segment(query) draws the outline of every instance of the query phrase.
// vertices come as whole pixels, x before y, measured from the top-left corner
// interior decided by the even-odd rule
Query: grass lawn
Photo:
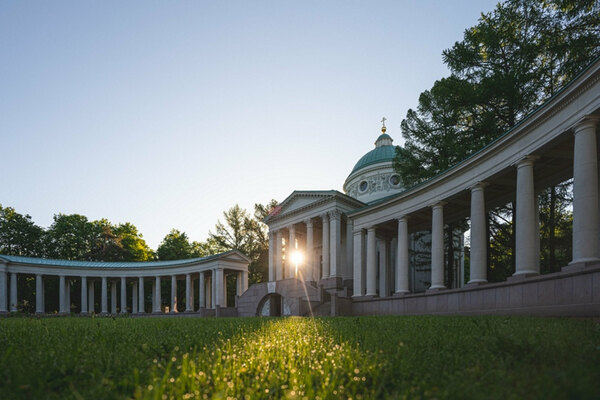
[[[127,398],[153,399],[170,398],[353,398],[474,398],[489,399],[532,398],[600,398],[600,322],[587,320],[492,317],[363,317],[258,319],[134,318],[16,318],[0,319],[0,399]]]

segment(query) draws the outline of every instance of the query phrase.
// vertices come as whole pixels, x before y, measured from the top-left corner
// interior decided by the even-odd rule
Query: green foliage
[[[176,229],[172,229],[169,234],[167,234],[157,249],[157,255],[159,260],[174,260],[192,258],[192,247],[187,236],[187,234]]]
[[[147,399],[174,398],[342,398],[440,398],[493,399],[520,398],[596,398],[600,371],[600,326],[597,321],[588,320],[493,317],[341,317],[320,319],[296,318],[277,319],[115,318],[6,318],[0,325],[0,398],[12,399],[129,398]]]
[[[44,229],[34,224],[29,214],[24,216],[16,212],[14,208],[10,207],[3,207],[0,203],[0,254],[5,254],[23,256],[37,256],[43,253],[43,240]]]

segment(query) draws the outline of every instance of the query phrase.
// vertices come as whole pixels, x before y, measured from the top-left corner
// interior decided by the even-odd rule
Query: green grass
[[[600,398],[600,323],[588,320],[490,317],[351,317],[318,319],[287,318],[283,319],[107,318],[0,318],[0,399],[57,398],[130,398],[151,399],[174,398],[354,398],[478,398],[485,399],[536,398]]]

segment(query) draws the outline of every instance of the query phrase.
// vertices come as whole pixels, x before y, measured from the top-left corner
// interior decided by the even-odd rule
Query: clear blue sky
[[[80,213],[91,219],[107,218],[112,222],[131,222],[138,227],[153,249],[173,227],[185,231],[192,240],[204,240],[225,209],[237,204],[250,210],[255,202],[281,201],[294,190],[342,190],[343,182],[358,159],[372,148],[379,131],[381,116],[388,117],[388,133],[401,145],[400,123],[409,108],[416,107],[419,94],[448,73],[440,53],[462,37],[464,29],[475,24],[481,12],[492,11],[497,1],[126,1],[4,1],[0,2],[0,162],[0,203],[32,216],[39,225],[49,227],[54,213]]]

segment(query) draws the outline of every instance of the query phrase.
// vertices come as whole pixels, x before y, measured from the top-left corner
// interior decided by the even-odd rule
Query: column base
[[[79,315],[82,316],[88,316],[89,314],[87,311],[85,312],[80,312]]]
[[[578,271],[591,266],[597,266],[600,262],[600,258],[581,258],[583,259],[575,260],[571,261],[568,265],[562,268],[561,271],[571,272],[574,271]]]
[[[462,287],[468,288],[472,287],[476,287],[487,284],[489,282],[486,280],[471,280],[466,284]]]
[[[507,278],[507,282],[521,281],[526,279],[530,277],[539,276],[539,273],[535,271],[521,271],[523,272],[516,273],[511,276]]]
[[[45,312],[41,311],[37,311],[36,310],[35,315],[39,315],[37,316],[45,314]],[[1,310],[0,313],[2,313]]]
[[[361,297],[368,298],[375,298],[380,297],[376,294],[377,293],[373,294],[368,293],[363,296]]]
[[[394,293],[393,293],[392,297],[403,297],[411,293],[407,290],[405,291],[398,291]]]
[[[432,286],[426,290],[428,291],[426,292],[436,292],[448,289],[445,286],[441,285],[435,285],[437,286]]]
[[[191,309],[187,309],[183,312],[186,313],[190,313],[195,312]]]
[[[162,311],[159,311],[155,310],[151,313],[154,314],[162,314]]]
[[[63,311],[64,312],[59,312],[58,315],[61,316],[66,316],[70,315],[70,313]]]
[[[103,311],[98,314],[101,316],[106,316],[110,314],[106,311]]]

